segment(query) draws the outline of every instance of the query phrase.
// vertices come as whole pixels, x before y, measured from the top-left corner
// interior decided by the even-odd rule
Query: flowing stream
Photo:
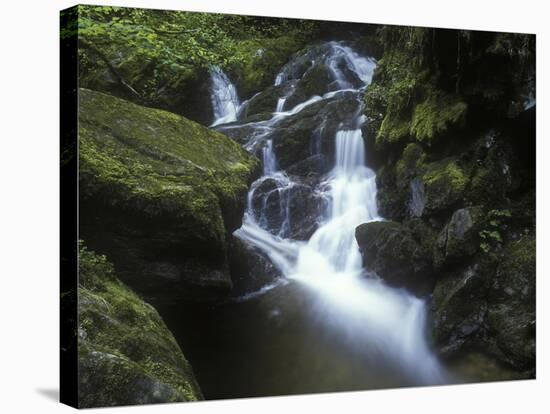
[[[362,223],[381,220],[377,210],[375,173],[365,164],[365,146],[361,130],[364,121],[362,102],[346,124],[339,125],[333,138],[335,151],[333,168],[325,174],[315,188],[316,194],[327,202],[318,218],[318,227],[306,242],[288,238],[293,221],[288,212],[289,194],[298,183],[279,166],[270,135],[281,121],[314,103],[351,93],[360,103],[366,86],[370,83],[376,64],[373,59],[361,56],[339,42],[329,42],[320,58],[331,73],[330,91],[321,96],[315,96],[283,112],[287,96],[279,97],[270,119],[249,124],[252,132],[245,148],[256,152],[263,161],[263,175],[251,187],[242,227],[235,232],[236,236],[262,250],[284,276],[243,296],[214,316],[217,332],[210,331],[209,341],[230,348],[229,354],[214,360],[213,364],[228,364],[227,359],[237,358],[223,369],[239,371],[225,380],[208,375],[200,376],[201,369],[214,370],[204,359],[197,358],[199,381],[206,384],[208,395],[216,397],[249,396],[436,384],[448,381],[445,373],[430,350],[426,336],[426,302],[401,290],[389,287],[373,274],[366,274],[355,238],[355,228]],[[237,120],[238,104],[236,91],[222,71],[217,69],[212,72],[214,110],[216,117],[213,126]],[[276,230],[268,228],[263,207],[253,203],[254,193],[267,180],[274,183],[280,205],[281,223]],[[291,61],[276,77],[275,86],[290,81],[294,75]]]

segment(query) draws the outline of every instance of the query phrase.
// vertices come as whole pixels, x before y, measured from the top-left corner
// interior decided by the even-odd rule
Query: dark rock
[[[486,300],[490,274],[484,267],[478,264],[474,264],[460,270],[447,274],[437,282],[433,295],[433,327],[432,336],[441,356],[448,358],[455,355],[465,346],[479,338],[485,322],[487,311],[487,304]]]
[[[294,176],[298,176],[302,178],[309,178],[316,179],[325,174],[329,172],[332,168],[328,159],[325,155],[318,154],[307,158],[297,163],[292,165],[286,169],[287,173]]]
[[[437,240],[436,247],[434,253],[434,260],[436,267],[441,267],[447,264],[452,264],[476,253],[479,249],[479,232],[481,228],[484,217],[484,213],[482,207],[477,206],[460,209],[454,212],[450,220],[441,232]]]
[[[220,132],[232,139],[242,146],[245,146],[251,139],[258,132],[254,125],[242,124],[244,125],[234,124],[225,124],[215,128],[213,128]]]
[[[332,81],[332,77],[328,68],[323,63],[318,63],[308,69],[301,79],[292,87],[292,91],[289,95],[285,103],[285,108],[290,109],[316,95],[321,96],[330,91],[330,85]]]
[[[231,276],[233,283],[233,289],[231,293],[231,297],[238,297],[258,291],[263,287],[272,283],[281,276],[280,272],[274,265],[267,255],[263,251],[247,242],[235,236],[232,236],[229,245],[229,249],[228,253]]]
[[[274,234],[299,240],[307,240],[318,227],[318,220],[325,207],[325,201],[310,186],[298,183],[293,183],[289,185],[283,185],[274,178],[266,178],[255,188],[252,198],[252,205],[256,220],[266,229]]]
[[[536,352],[536,303],[536,244],[534,236],[524,236],[521,240],[512,243],[505,248],[489,293],[488,302],[489,304],[487,322],[489,332],[495,337],[497,346],[505,356],[505,360],[518,368],[525,369],[534,369]]]
[[[281,168],[284,169],[313,155],[320,154],[326,155],[333,163],[335,153],[334,140],[337,130],[346,129],[353,129],[357,126],[353,125],[354,116],[361,105],[354,93],[342,93],[335,97],[321,100],[310,105],[294,115],[284,119],[278,124],[276,129],[270,136],[273,141],[274,150]]]
[[[434,232],[419,222],[403,225],[396,222],[383,221],[363,224],[356,228],[356,238],[363,257],[363,264],[366,269],[375,273],[392,286],[405,288],[418,296],[423,296],[432,292],[434,282],[431,250],[433,246]]]
[[[241,114],[239,115],[240,119],[250,122],[252,121],[254,115],[263,114],[272,114],[276,109],[278,99],[285,95],[290,86],[278,85],[280,86],[271,86],[259,93],[253,96],[248,102],[244,103],[244,107]]]
[[[410,217],[421,217],[424,213],[426,202],[426,191],[424,181],[418,177],[423,171],[426,155],[421,146],[415,143],[410,143],[403,150],[399,158],[394,162],[388,157],[387,163],[380,168],[377,175],[378,195],[377,193],[378,206],[382,215],[395,220],[403,220]]]

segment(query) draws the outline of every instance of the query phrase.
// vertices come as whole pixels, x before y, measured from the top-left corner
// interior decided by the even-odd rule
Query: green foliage
[[[79,269],[79,284],[86,286],[92,283],[92,279],[98,275],[107,278],[114,278],[114,270],[112,265],[104,255],[98,255],[87,249],[83,240],[78,240],[79,254],[78,261]]]
[[[186,81],[194,78],[199,70],[215,65],[244,72],[243,82],[265,86],[273,81],[273,73],[317,31],[317,22],[288,19],[275,19],[244,16],[203,13],[125,8],[106,6],[78,6],[72,23],[61,29],[61,37],[77,35],[81,41],[80,56],[80,74],[89,74],[94,79],[94,72],[101,63],[97,58],[98,51],[106,57],[143,99],[155,99],[154,94],[168,84]]]
[[[494,209],[496,210],[490,210],[487,214],[487,223],[484,229],[479,232],[480,240],[480,248],[482,252],[487,253],[493,250],[499,249],[502,245],[504,241],[502,235],[502,234],[507,228],[507,223],[512,216],[512,212],[507,209],[500,210]]]
[[[414,110],[410,132],[411,135],[415,136],[418,141],[430,143],[438,136],[445,132],[450,125],[462,123],[464,122],[467,106],[465,103],[455,96],[439,93],[433,93],[428,96],[426,100],[416,106]]]

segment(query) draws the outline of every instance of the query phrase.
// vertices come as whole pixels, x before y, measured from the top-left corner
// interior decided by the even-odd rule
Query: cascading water
[[[365,274],[359,249],[355,239],[355,229],[359,224],[383,219],[377,213],[375,173],[365,165],[365,148],[361,128],[364,121],[362,103],[349,125],[338,128],[335,135],[335,165],[318,186],[317,192],[329,200],[327,211],[319,218],[320,225],[307,242],[285,238],[289,228],[288,211],[278,230],[266,229],[264,217],[265,200],[259,207],[253,205],[254,193],[268,179],[275,188],[270,192],[278,192],[281,214],[285,216],[285,195],[296,185],[292,178],[279,169],[269,134],[276,129],[278,123],[320,100],[327,100],[344,93],[353,93],[360,103],[365,87],[370,83],[375,66],[374,60],[360,56],[348,47],[336,42],[329,42],[322,58],[332,74],[334,90],[323,96],[315,96],[283,113],[284,99],[279,99],[276,110],[271,119],[251,124],[255,131],[245,147],[249,149],[260,146],[264,165],[264,175],[251,186],[248,199],[248,207],[241,228],[235,232],[236,236],[264,251],[284,276],[285,283],[297,283],[309,290],[315,299],[311,305],[313,314],[323,315],[323,321],[333,335],[348,338],[345,345],[359,353],[368,354],[371,360],[385,360],[400,375],[407,378],[406,384],[437,384],[446,381],[445,374],[429,348],[425,336],[426,303],[402,290],[390,288],[374,275]],[[283,84],[289,77],[290,69],[284,68],[276,77],[275,85]],[[262,295],[281,284],[273,283],[255,293]],[[248,294],[245,299],[258,296]]]
[[[211,126],[214,126],[235,121],[236,121],[239,108],[240,105],[235,86],[231,82],[225,73],[218,66],[214,66],[210,69],[211,83],[211,99],[214,115],[214,120]]]

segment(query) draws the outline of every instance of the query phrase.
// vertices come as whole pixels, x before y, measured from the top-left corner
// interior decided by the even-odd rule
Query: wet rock
[[[285,108],[290,109],[316,95],[321,96],[330,91],[330,85],[332,81],[332,76],[327,66],[322,63],[318,63],[308,69],[301,79],[297,83],[293,84],[292,89],[285,103]]]
[[[337,129],[355,129],[353,119],[361,104],[354,93],[343,93],[329,99],[323,99],[308,106],[299,112],[281,121],[271,136],[275,151],[280,167],[284,169],[309,157],[316,154],[323,154],[333,161],[335,152],[334,145],[334,139]]]
[[[231,297],[237,298],[241,296],[255,292],[275,281],[277,278],[281,277],[281,273],[274,265],[267,255],[260,249],[245,241],[233,235],[229,244],[229,263],[233,288],[231,292]]]
[[[363,265],[368,271],[373,271],[390,285],[404,288],[419,296],[423,296],[432,292],[434,282],[431,250],[435,238],[433,231],[420,222],[416,222],[406,225],[389,221],[364,223],[356,228],[356,237],[363,259]]]
[[[476,253],[479,249],[479,230],[481,229],[484,218],[484,210],[479,206],[460,209],[454,212],[450,220],[445,226],[439,235],[434,253],[434,259],[436,267],[441,267],[447,264],[452,264]]]
[[[505,248],[489,293],[488,302],[489,306],[487,320],[488,329],[495,338],[498,347],[504,355],[506,361],[518,368],[534,370],[536,351],[536,309],[535,305],[536,297],[536,247],[535,236],[525,236],[521,239],[512,243]]]
[[[294,164],[287,168],[287,173],[294,176],[298,176],[302,178],[309,178],[316,179],[330,171],[332,167],[327,157],[321,154],[317,154],[307,158]]]
[[[434,290],[432,306],[433,310],[433,326],[432,335],[436,346],[441,356],[446,357],[454,356],[466,345],[473,342],[481,336],[487,313],[487,304],[486,299],[488,291],[490,273],[481,264],[473,264],[462,269],[445,275],[437,284]]]
[[[325,207],[325,200],[310,187],[299,183],[282,184],[274,178],[267,178],[255,189],[252,198],[252,206],[256,220],[267,230],[282,237],[300,240],[307,240],[318,227],[318,220]]]
[[[287,93],[290,86],[278,85],[280,86],[271,86],[259,93],[253,96],[249,101],[245,103],[242,112],[239,116],[240,119],[250,122],[253,118],[254,115],[271,113],[275,112],[278,100]]]
[[[288,233],[288,237],[297,240],[308,240],[319,227],[319,219],[327,209],[328,201],[321,195],[315,192],[311,187],[305,185],[301,185],[294,189],[291,195],[288,208],[289,214]]]
[[[424,213],[426,205],[426,188],[423,180],[419,177],[423,171],[426,155],[422,147],[418,144],[414,143],[410,143],[403,150],[399,158],[393,162],[391,158],[379,170],[377,176],[378,193],[377,195],[380,212],[383,216],[396,220],[403,220],[410,217],[421,217]]]

